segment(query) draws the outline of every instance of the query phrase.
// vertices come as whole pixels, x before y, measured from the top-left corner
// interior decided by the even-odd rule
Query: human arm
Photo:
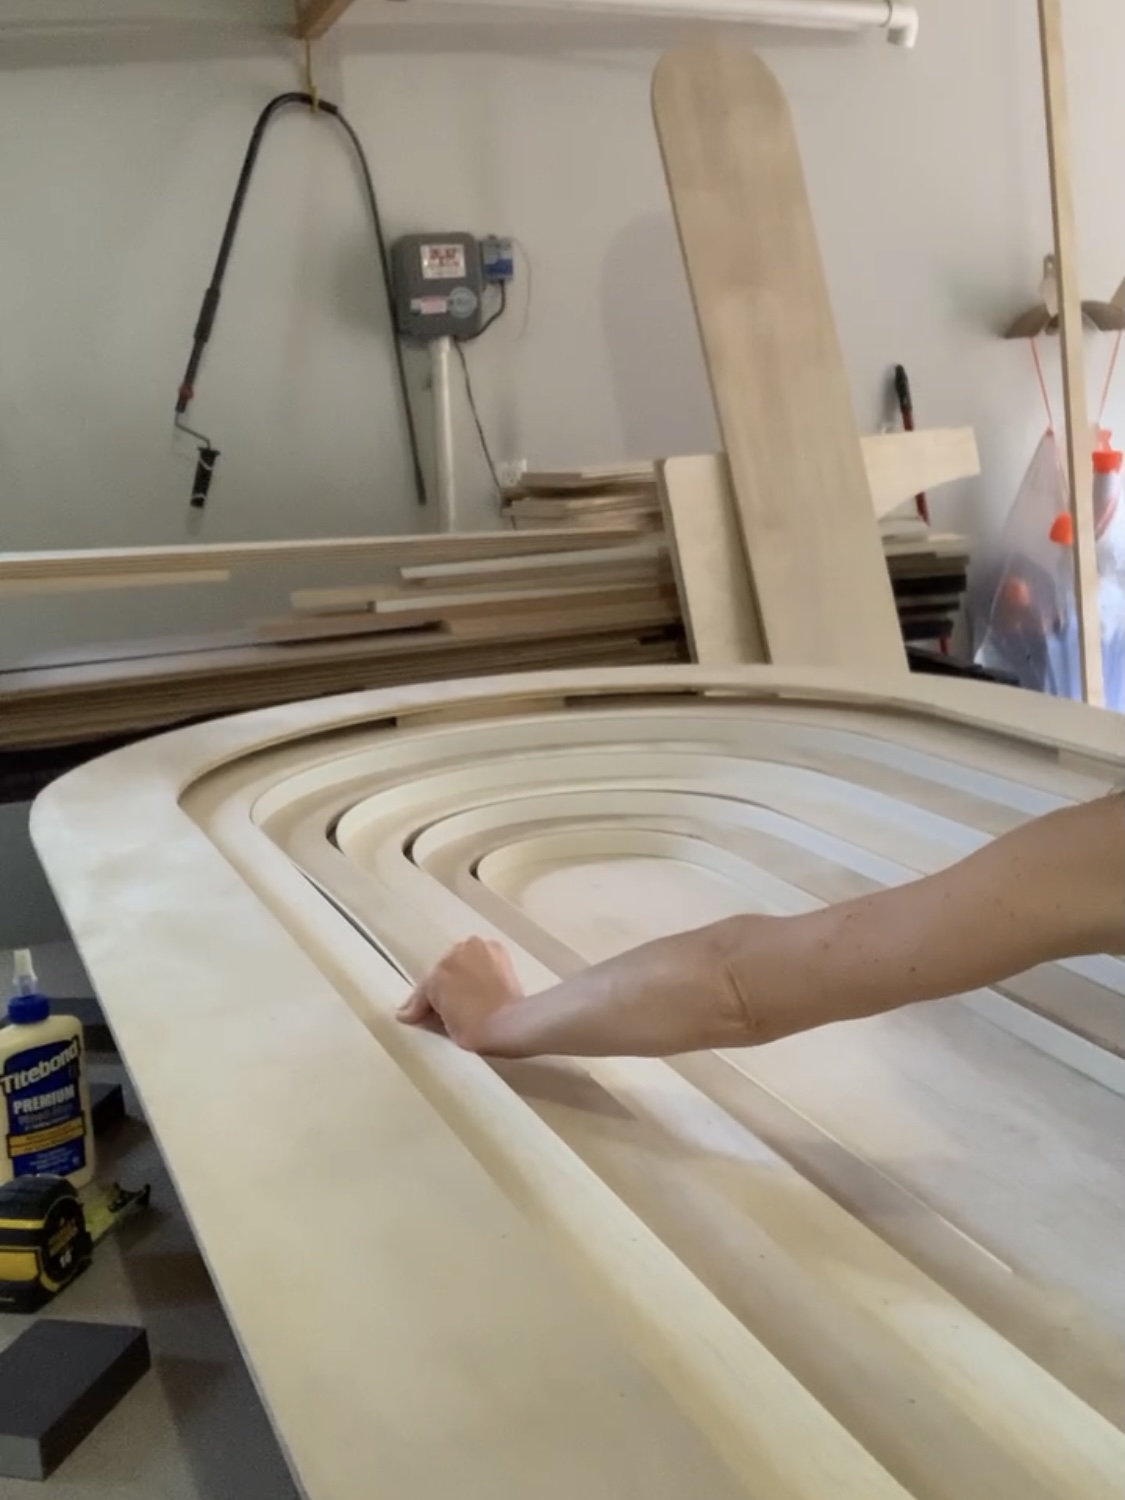
[[[1092,952],[1125,951],[1125,794],[1116,794],[1030,820],[940,873],[796,917],[742,916],[650,942],[576,974],[535,996],[525,996],[500,945],[473,940],[454,949],[416,989],[399,1017],[410,1024],[437,1020],[461,1046],[490,1055],[661,1055],[720,1046],[753,1045],[814,1027],[986,986],[1043,962]]]

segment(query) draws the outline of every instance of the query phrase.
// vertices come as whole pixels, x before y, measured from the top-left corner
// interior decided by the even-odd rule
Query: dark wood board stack
[[[879,524],[903,639],[908,643],[948,639],[951,634],[966,586],[969,562],[969,544],[967,538],[958,534],[933,532],[919,517],[889,517]]]

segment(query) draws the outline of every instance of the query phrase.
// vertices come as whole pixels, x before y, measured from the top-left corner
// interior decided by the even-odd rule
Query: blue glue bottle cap
[[[28,1025],[38,1023],[48,1018],[50,1014],[50,1003],[47,997],[38,993],[14,995],[8,1002],[8,1018],[11,1023]]]

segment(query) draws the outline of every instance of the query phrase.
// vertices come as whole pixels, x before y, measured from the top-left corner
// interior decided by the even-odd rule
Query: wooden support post
[[[296,34],[299,39],[312,40],[322,36],[334,25],[351,6],[353,0],[297,0],[297,11]]]
[[[1073,557],[1082,689],[1087,703],[1104,704],[1092,487],[1091,428],[1086,395],[1077,239],[1070,162],[1070,135],[1060,0],[1038,0],[1056,268],[1059,299],[1059,330],[1065,415],[1069,501],[1073,522]]]

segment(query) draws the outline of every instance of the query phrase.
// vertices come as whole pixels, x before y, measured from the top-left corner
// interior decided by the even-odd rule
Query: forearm
[[[742,917],[646,944],[496,1013],[474,1045],[494,1055],[654,1055],[763,1042],[809,1028],[985,986],[1047,960],[1125,947],[1125,797],[1118,795],[1031,821],[939,874],[796,918]]]
[[[489,1016],[483,1035],[472,1040],[474,1049],[494,1056],[523,1057],[540,1055],[599,1056],[611,1055],[658,1056],[738,1043],[745,1039],[744,1013],[725,964],[724,923],[652,941],[583,971],[544,992],[526,998]]]
[[[731,960],[755,1040],[762,1041],[831,1022],[871,1015],[919,1001],[941,998],[993,984],[1041,963],[1092,952],[1120,952],[1125,946],[1125,799],[1119,794],[1030,821],[937,874],[794,919],[790,928],[787,982],[762,985],[760,963],[749,931]]]

